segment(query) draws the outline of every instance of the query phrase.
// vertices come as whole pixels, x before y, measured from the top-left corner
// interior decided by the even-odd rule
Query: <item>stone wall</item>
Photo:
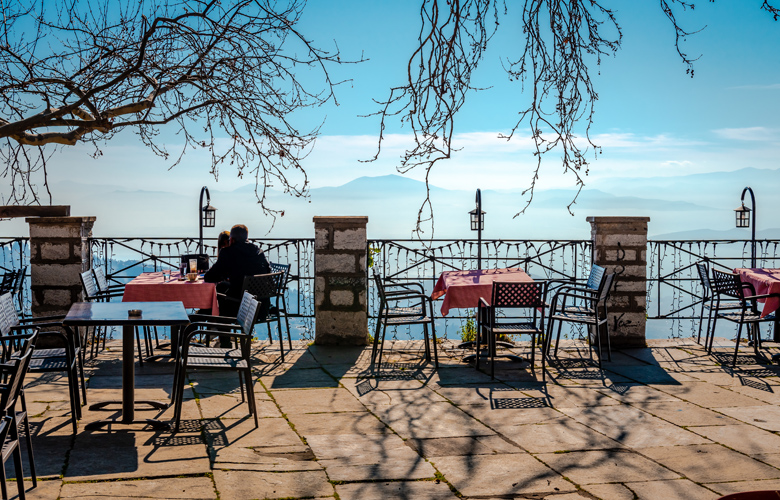
[[[315,345],[367,345],[367,270],[366,265],[367,237],[366,233],[367,217],[314,217],[315,233],[315,251],[314,258],[315,280]]]
[[[609,329],[612,348],[644,347],[646,343],[645,331],[646,323],[646,293],[647,271],[646,258],[648,217],[588,217],[592,230],[591,234],[593,246],[593,263],[606,268],[608,273],[616,273],[616,281],[609,303]]]
[[[91,268],[91,261],[88,241],[96,217],[33,217],[25,219],[30,229],[30,268],[32,311],[34,317],[66,314],[73,303],[82,300],[82,287],[79,274]]]

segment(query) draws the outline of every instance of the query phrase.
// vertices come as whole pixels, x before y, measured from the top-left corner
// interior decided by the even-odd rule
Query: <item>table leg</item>
[[[134,347],[133,343],[134,333],[134,326],[125,325],[123,328],[122,353],[122,423],[132,423],[134,419]]]

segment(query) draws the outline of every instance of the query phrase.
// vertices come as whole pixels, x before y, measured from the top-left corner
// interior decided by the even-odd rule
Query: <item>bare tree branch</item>
[[[28,203],[39,202],[34,176],[45,174],[46,161],[59,145],[96,144],[110,139],[121,130],[132,129],[153,152],[178,164],[187,150],[206,149],[211,157],[210,173],[217,177],[225,164],[240,176],[255,176],[257,200],[265,213],[275,215],[279,211],[265,205],[267,188],[273,184],[294,196],[306,196],[309,181],[301,163],[313,146],[319,129],[301,130],[292,123],[291,115],[302,108],[318,106],[334,98],[335,85],[328,73],[329,64],[342,62],[338,49],[327,51],[314,46],[297,28],[306,0],[241,0],[228,2],[212,0],[126,0],[107,3],[99,0],[16,2],[3,2],[0,38],[0,138],[6,138],[0,147],[0,159],[5,160],[5,175],[11,177],[9,200]],[[180,152],[172,158],[159,134],[162,126],[170,124],[185,142]],[[312,74],[319,73],[319,87],[311,88]]]

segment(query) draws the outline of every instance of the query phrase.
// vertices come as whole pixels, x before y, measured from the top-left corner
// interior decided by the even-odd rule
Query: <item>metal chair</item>
[[[608,358],[611,362],[611,348],[608,327],[608,308],[607,303],[612,286],[615,279],[615,274],[607,274],[602,278],[598,291],[584,291],[580,289],[573,289],[561,288],[555,294],[551,302],[551,311],[547,331],[545,351],[549,352],[552,339],[552,331],[554,323],[558,322],[557,336],[553,356],[557,358],[562,324],[564,322],[587,325],[590,329],[589,338],[589,359],[592,359],[593,339],[596,341],[598,353],[598,367],[602,369],[602,360],[603,354],[602,337],[606,338]],[[583,301],[584,305],[576,306],[567,306],[567,300]]]
[[[238,372],[242,397],[242,401],[246,400],[255,421],[255,427],[259,427],[256,405],[254,397],[251,367],[251,344],[255,322],[259,311],[259,302],[247,292],[244,292],[238,313],[237,318],[214,317],[215,321],[199,321],[191,323],[184,331],[179,343],[175,363],[173,394],[174,412],[174,432],[178,431],[180,423],[186,372],[191,368],[198,368],[212,370],[228,370]],[[237,343],[236,347],[225,348],[215,347],[198,347],[190,344],[196,335],[210,335],[208,334],[232,338]],[[208,316],[201,316],[202,320]]]
[[[19,423],[17,419],[16,405],[22,390],[25,376],[32,357],[32,343],[35,339],[34,334],[25,345],[24,351],[19,357],[11,358],[5,363],[0,364],[0,374],[4,380],[4,384],[0,384],[0,412],[3,416],[3,420],[9,428],[0,430],[0,437],[2,437],[2,450],[0,454],[2,458],[2,477],[0,477],[0,489],[3,499],[8,499],[8,492],[6,486],[5,464],[9,458],[13,457],[19,498],[24,499],[25,497],[21,450],[19,431]],[[38,485],[34,470],[32,470],[33,486]],[[32,451],[30,446],[30,464],[33,469]],[[29,435],[29,425],[26,429]]]
[[[61,347],[56,347],[34,350],[28,371],[35,372],[65,372],[67,377],[71,410],[73,431],[78,432],[77,420],[81,418],[81,412],[82,400],[79,391],[80,387],[83,395],[83,404],[87,403],[87,397],[83,365],[83,340],[80,336],[70,337],[62,326],[63,316],[39,317],[34,318],[20,319],[15,307],[13,299],[10,294],[0,295],[0,335],[11,337],[18,340],[29,338],[36,330],[45,329],[37,334],[39,338],[47,337],[56,338]],[[13,354],[5,350],[7,346],[3,345],[3,355],[4,359]]]
[[[713,293],[709,276],[709,269],[707,261],[698,261],[696,265],[702,288],[702,296],[699,328],[697,339],[697,343],[701,343],[702,328],[704,321],[704,316],[705,308],[708,312],[707,319],[707,328],[705,334],[705,345],[710,334],[710,329],[713,313],[721,310],[742,309],[741,303],[737,301],[722,301],[717,305],[717,301],[713,301]]]
[[[393,283],[389,280],[383,280],[376,270],[374,276],[380,303],[372,349],[371,364],[372,370],[375,365],[382,366],[381,361],[387,326],[394,326],[423,324],[425,356],[427,362],[431,362],[430,338],[427,330],[430,324],[435,367],[438,368],[438,362],[437,341],[435,331],[433,304],[429,295],[425,294],[422,284],[413,282]],[[379,340],[381,328],[381,344]]]
[[[290,268],[290,264],[285,264],[269,262],[272,273],[282,272],[283,274],[279,282],[279,288],[277,292],[275,311],[273,306],[269,309],[269,314],[283,315],[288,336],[288,341],[290,349],[292,349],[290,337],[290,330],[288,313],[286,303],[286,294],[288,289],[287,287],[290,279],[289,274]]]
[[[281,360],[284,361],[283,333],[281,319],[283,309],[279,309],[279,297],[283,295],[283,291],[286,284],[284,272],[275,272],[267,274],[245,276],[242,288],[243,292],[248,292],[260,302],[260,310],[255,323],[265,323],[267,328],[270,341],[273,342],[271,327],[271,323],[276,322],[278,331],[281,356]],[[290,329],[287,323],[287,335],[289,348],[292,349]],[[274,310],[270,303],[271,299],[275,299],[276,305]]]
[[[490,304],[485,298],[480,297],[477,316],[479,320],[479,325],[477,330],[476,355],[476,368],[479,369],[480,351],[483,344],[487,345],[491,366],[491,377],[494,377],[497,346],[497,337],[506,337],[510,335],[529,335],[531,339],[531,367],[535,370],[535,348],[538,343],[541,352],[542,360],[542,380],[545,380],[544,324],[545,318],[544,310],[547,306],[545,300],[548,285],[547,281],[533,282],[499,282],[493,281],[492,300]],[[501,316],[509,309],[517,309],[526,310],[525,316],[506,318]]]
[[[711,285],[714,296],[716,314],[715,312],[712,323],[712,331],[709,337],[709,344],[705,343],[709,354],[712,350],[717,322],[719,318],[738,323],[732,367],[736,366],[743,325],[748,324],[748,338],[753,340],[754,353],[758,356],[761,345],[761,339],[757,327],[761,322],[775,322],[775,314],[769,314],[763,317],[757,307],[757,300],[773,297],[780,297],[780,294],[770,294],[756,295],[754,287],[750,283],[742,282],[739,274],[727,273],[713,269]],[[720,304],[731,299],[736,299],[740,305],[739,310],[723,310]]]

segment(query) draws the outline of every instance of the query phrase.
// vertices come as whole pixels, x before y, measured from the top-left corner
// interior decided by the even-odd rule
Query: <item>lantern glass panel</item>
[[[215,219],[216,209],[210,206],[203,209],[203,227],[215,227]]]
[[[741,228],[746,228],[750,227],[750,212],[752,211],[743,205],[743,206],[735,210],[736,220],[736,227]]]

